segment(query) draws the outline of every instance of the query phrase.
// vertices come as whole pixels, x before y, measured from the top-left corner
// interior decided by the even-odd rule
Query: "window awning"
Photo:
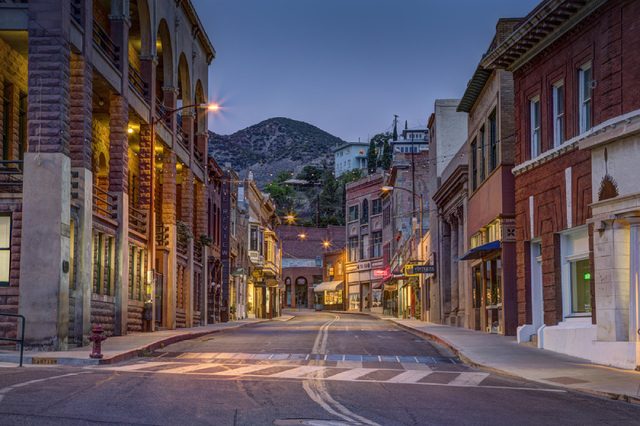
[[[343,289],[343,281],[326,281],[328,282],[323,282],[314,287],[314,292],[335,291],[339,291]]]
[[[501,246],[501,242],[497,240],[482,245],[474,248],[468,251],[465,255],[460,258],[460,260],[468,260],[479,259],[493,251],[500,250]]]

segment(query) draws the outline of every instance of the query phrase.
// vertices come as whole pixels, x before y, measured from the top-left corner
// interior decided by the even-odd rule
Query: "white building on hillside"
[[[369,147],[369,143],[359,142],[347,142],[334,148],[334,173],[335,177],[338,177],[344,173],[356,169],[367,170],[367,152]]]

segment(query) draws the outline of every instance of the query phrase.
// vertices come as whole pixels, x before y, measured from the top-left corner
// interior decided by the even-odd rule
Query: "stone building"
[[[207,213],[207,235],[210,244],[208,248],[207,267],[207,323],[220,322],[227,313],[226,309],[229,305],[228,300],[228,286],[229,268],[225,261],[229,259],[228,231],[228,223],[230,218],[223,214],[225,206],[231,202],[225,172],[212,157],[208,157]],[[225,310],[223,315],[222,309],[223,305]]]
[[[331,225],[325,228],[290,225],[282,225],[276,230],[282,245],[282,273],[285,291],[283,302],[284,306],[295,308],[310,308],[314,306],[314,287],[323,281],[323,255],[329,250],[343,249],[345,245],[345,238],[344,227]]]
[[[239,195],[239,201],[246,203],[247,213],[247,254],[249,258],[247,276],[247,314],[252,317],[259,318],[272,318],[281,314],[281,299],[283,287],[281,273],[282,258],[280,242],[275,231],[280,222],[275,210],[275,205],[268,195],[261,192],[253,178],[253,174],[249,172],[248,178],[244,180],[242,190]]]
[[[206,109],[186,108],[174,114],[173,109],[207,102],[208,66],[216,54],[190,1],[150,2],[146,0],[62,1],[3,2],[0,38],[3,169],[3,238],[6,244],[0,293],[1,310],[25,314],[29,326],[25,337],[30,345],[59,348],[85,343],[92,324],[102,324],[108,333],[119,335],[156,327],[171,328],[201,324],[206,319],[204,297],[206,267],[197,237],[206,233]],[[2,334],[16,333],[12,323],[1,326]]]
[[[377,172],[354,182],[349,183],[346,188],[346,213],[347,261],[345,266],[346,278],[346,310],[359,311],[382,310],[382,298],[384,269],[382,233],[383,229],[382,188],[384,184],[383,173]]]
[[[429,130],[430,139],[429,150],[429,167],[427,183],[427,188],[429,196],[429,217],[430,253],[425,253],[425,258],[435,261],[436,271],[429,279],[430,286],[426,294],[428,309],[422,317],[428,321],[436,323],[450,323],[449,319],[451,310],[450,297],[451,285],[450,280],[451,266],[448,262],[443,270],[444,261],[451,262],[451,254],[449,246],[444,246],[443,242],[450,237],[450,224],[443,221],[444,218],[435,202],[435,195],[448,177],[444,174],[445,170],[453,160],[462,155],[466,155],[466,151],[459,152],[467,138],[467,114],[457,111],[459,99],[437,99],[434,104],[434,112],[429,118],[427,126]],[[462,181],[466,180],[466,172],[459,171],[458,176]]]
[[[470,273],[470,293],[465,296],[469,310],[469,327],[478,330],[515,336],[517,325],[517,306],[515,244],[515,221],[514,178],[511,172],[514,162],[514,108],[513,79],[510,72],[503,70],[487,70],[479,66],[474,73],[456,110],[468,113],[468,136],[466,144],[468,164],[468,199],[466,216],[467,252],[459,259],[467,262]],[[509,36],[521,19],[500,19],[496,26],[496,32],[487,53],[493,50]]]
[[[513,34],[484,59],[481,65],[486,68],[504,68],[513,73],[515,86],[516,148],[515,184],[519,322],[518,337],[520,341],[535,340],[539,347],[586,358],[596,362],[629,368],[638,366],[637,244],[634,240],[634,196],[637,184],[624,177],[636,175],[637,151],[633,150],[634,116],[640,106],[640,84],[637,73],[640,7],[637,2],[621,0],[584,2],[547,0],[529,14]]]

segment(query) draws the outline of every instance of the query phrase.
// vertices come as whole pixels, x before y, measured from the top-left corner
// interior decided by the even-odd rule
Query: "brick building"
[[[638,2],[619,0],[605,2],[546,0],[533,10],[511,36],[484,58],[481,65],[486,68],[504,68],[513,72],[515,92],[516,146],[515,186],[518,287],[518,337],[520,341],[536,340],[539,347],[628,368],[636,367],[637,319],[636,296],[631,297],[628,270],[637,260],[625,254],[631,250],[627,246],[614,257],[615,248],[609,239],[620,229],[623,237],[633,221],[613,215],[607,210],[616,204],[616,199],[625,199],[607,177],[607,164],[613,168],[617,161],[608,162],[605,145],[598,145],[609,124],[619,121],[630,123],[624,117],[640,107],[640,93],[637,75],[639,28]],[[598,160],[597,175],[599,188],[592,183],[592,158]],[[590,221],[592,208],[608,220]],[[635,158],[629,150],[616,152],[617,158]],[[594,275],[594,260],[600,271]],[[611,174],[622,170],[609,169]]]
[[[384,184],[384,177],[382,172],[378,172],[346,185],[346,212],[347,262],[345,266],[346,278],[346,309],[354,311],[369,311],[373,309],[382,309],[382,299],[384,266],[383,253],[383,240],[382,235],[383,227],[382,188]]]
[[[1,310],[24,314],[34,327],[27,327],[26,340],[32,345],[61,348],[85,342],[92,324],[103,324],[108,334],[120,335],[156,326],[171,328],[203,324],[206,247],[200,251],[198,236],[206,234],[206,163],[206,110],[191,107],[172,114],[171,109],[207,102],[208,67],[215,53],[190,1],[160,2],[111,0],[58,2],[34,0],[2,4],[3,25],[12,31],[0,30],[0,90],[3,94],[1,131],[3,152],[2,240],[10,241],[2,267],[4,279],[0,286]],[[2,324],[2,334],[16,333],[14,324]]]
[[[282,243],[282,273],[285,291],[283,305],[294,308],[310,308],[314,306],[314,286],[323,282],[323,255],[329,250],[341,249],[345,247],[344,227],[331,225],[325,228],[309,227],[290,225],[282,225],[277,229],[277,233]]]
[[[228,241],[230,216],[223,214],[231,199],[228,183],[224,171],[213,158],[208,157],[207,214],[207,236],[210,242],[208,249],[207,266],[207,323],[221,322],[223,316],[227,314],[228,303],[228,282],[229,268],[228,263],[230,250]],[[223,297],[225,312],[222,316]]]
[[[459,258],[467,263],[468,278],[464,298],[468,314],[468,328],[515,336],[517,325],[516,270],[515,250],[514,178],[511,172],[514,162],[514,107],[513,80],[510,72],[503,70],[487,70],[479,66],[474,73],[456,110],[468,113],[468,137],[466,143],[468,166],[468,198],[466,216],[467,251]],[[496,26],[496,33],[486,53],[493,51],[509,35],[521,19],[500,19]]]

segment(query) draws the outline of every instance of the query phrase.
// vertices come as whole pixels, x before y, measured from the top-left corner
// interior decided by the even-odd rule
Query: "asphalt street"
[[[410,333],[388,322],[359,315],[308,312],[298,312],[293,320],[262,323],[168,346],[145,357],[114,365],[83,367],[55,367],[0,368],[0,425],[76,425],[93,424],[187,425],[196,424],[227,425],[443,425],[640,424],[640,407],[632,404],[579,394],[506,377],[466,366],[443,348]]]

